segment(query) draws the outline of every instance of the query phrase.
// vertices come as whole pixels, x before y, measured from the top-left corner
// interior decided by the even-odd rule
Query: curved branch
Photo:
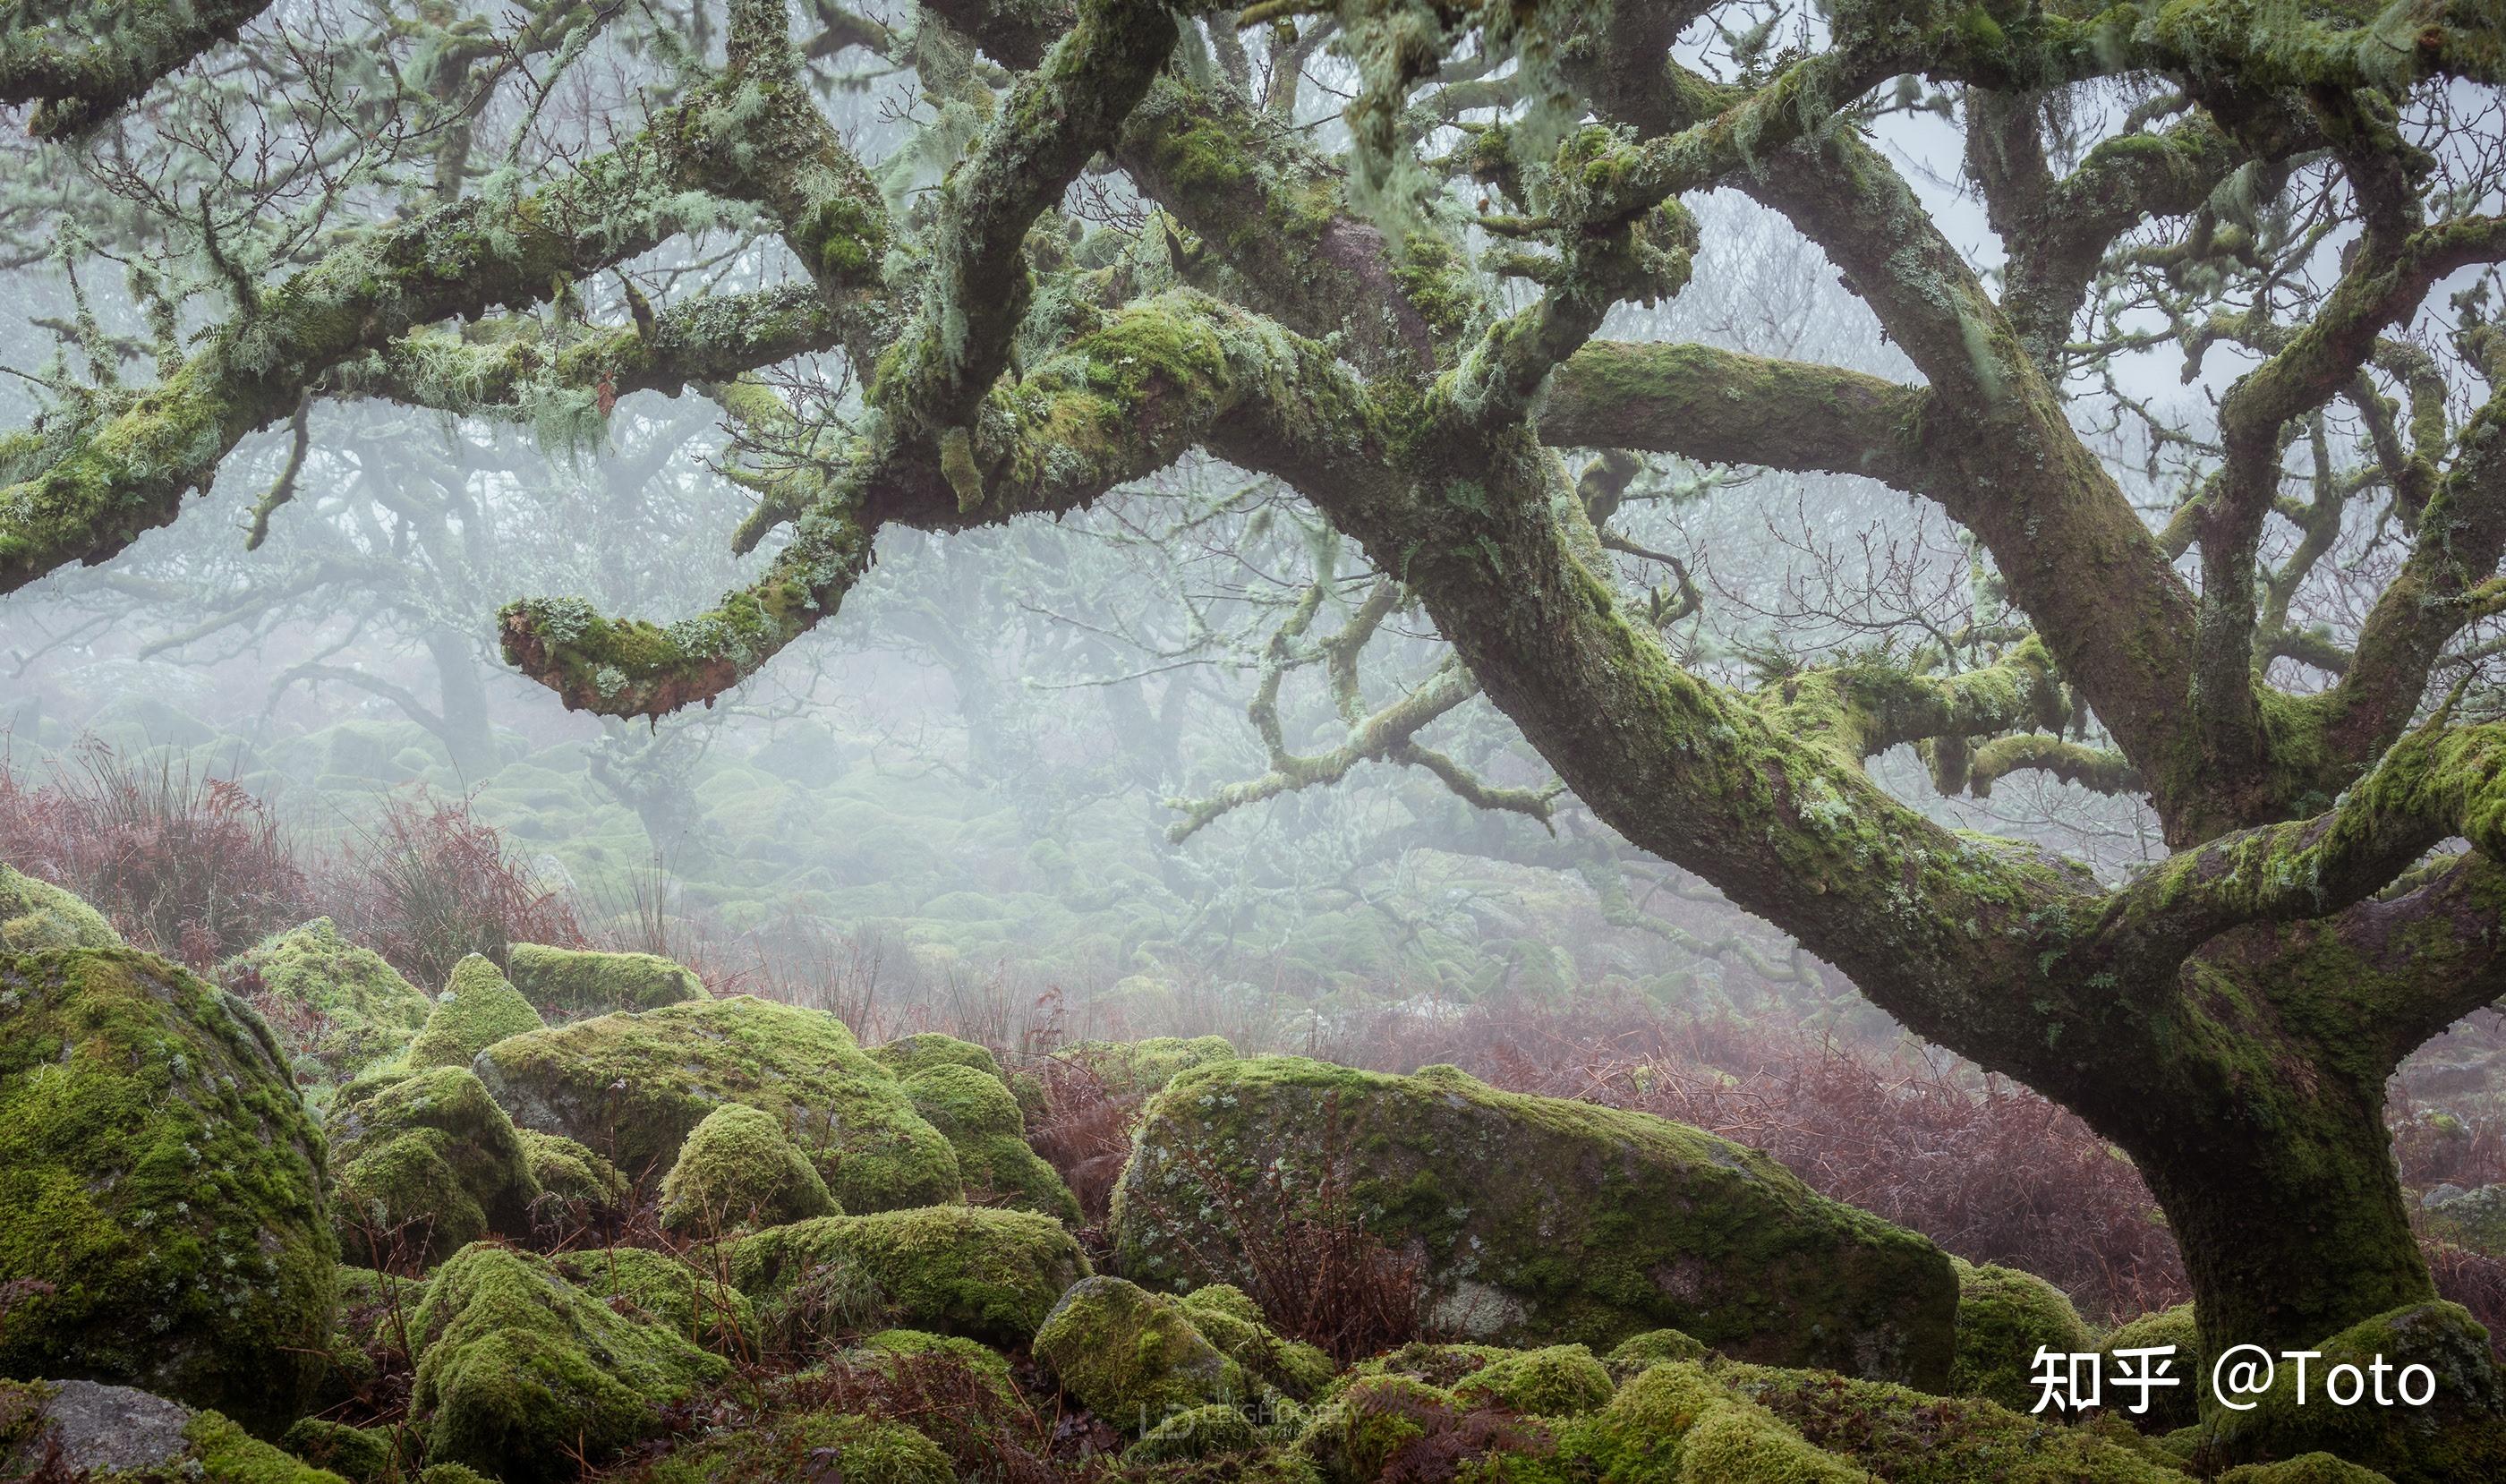
[[[269,8],[270,0],[193,0],[184,4],[130,5],[122,0],[70,0],[69,5],[25,6],[57,13],[36,20],[13,17],[0,46],[0,104],[35,103],[27,130],[38,138],[56,139],[77,134],[110,118],[162,78],[213,48],[233,40],[242,27]]]

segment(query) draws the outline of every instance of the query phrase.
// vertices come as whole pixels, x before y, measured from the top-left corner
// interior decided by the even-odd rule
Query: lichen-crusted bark
[[[1218,1063],[1182,1074],[1151,1103],[1117,1197],[1112,1230],[1127,1273],[1175,1289],[1246,1277],[1228,1265],[1242,1243],[1224,1214],[1273,1168],[1295,1172],[1294,1189],[1329,1176],[1341,1182],[1375,1237],[1423,1257],[1441,1321],[1490,1338],[1569,1340],[1603,1346],[1664,1325],[1683,1329],[1729,1354],[1942,1386],[1950,1372],[1956,1286],[1946,1257],[1922,1239],[1817,1196],[1766,1156],[1664,1120],[1574,1103],[1504,1094],[1449,1068],[1397,1078],[1285,1057]]]
[[[309,1401],[332,1326],[336,1250],[322,1191],[325,1144],[296,1097],[288,1068],[268,1029],[241,1002],[161,959],[123,949],[0,955],[0,1282],[47,1285],[14,1300],[0,1337],[0,1373],[115,1380],[220,1411],[275,1432]]]

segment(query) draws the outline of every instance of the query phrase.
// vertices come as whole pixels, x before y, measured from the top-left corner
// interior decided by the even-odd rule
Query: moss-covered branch
[[[145,530],[173,520],[184,493],[206,485],[225,456],[245,434],[289,414],[315,380],[346,360],[442,319],[544,300],[559,286],[719,217],[713,200],[679,190],[648,145],[638,142],[586,162],[536,193],[472,199],[350,240],[238,310],[155,388],[133,395],[100,396],[92,415],[0,440],[0,592],[12,591],[71,561],[103,561]]]
[[[1872,376],[1824,365],[1764,358],[1696,344],[1596,342],[1584,345],[1555,370],[1539,403],[1536,421],[1544,442],[1566,448],[1620,448],[1675,454],[1698,461],[1794,470],[1861,474],[1911,491],[1925,485],[1918,439],[1927,393]]]
[[[27,126],[38,138],[60,138],[78,133],[114,115],[161,79],[211,49],[233,39],[241,27],[268,9],[270,0],[69,0],[18,8],[0,26],[0,104],[36,104]]]

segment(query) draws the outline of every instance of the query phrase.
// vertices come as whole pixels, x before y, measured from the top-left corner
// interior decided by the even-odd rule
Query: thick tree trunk
[[[2299,1059],[2246,1064],[2265,1075],[2245,1078],[2221,1066],[2186,1066],[2164,1094],[2146,1083],[2113,1088],[2114,1104],[2083,1109],[2101,1128],[2118,1111],[2110,1132],[2146,1176],[2177,1238],[2193,1284],[2205,1351],[2215,1356],[2231,1345],[2259,1344],[2271,1351],[2307,1348],[2362,1320],[2435,1296],[2431,1276],[2414,1238],[2382,1117],[2381,1088],[2362,1088]]]

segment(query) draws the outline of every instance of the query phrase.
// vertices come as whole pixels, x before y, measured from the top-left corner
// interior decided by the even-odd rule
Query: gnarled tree
[[[299,242],[228,287],[228,312],[188,341],[164,332],[151,387],[91,386],[0,448],[0,590],[113,554],[176,512],[243,437],[316,396],[381,396],[470,412],[595,389],[710,389],[743,425],[778,428],[740,544],[774,544],[762,576],[702,615],[662,625],[556,597],[517,600],[498,618],[506,657],[572,706],[639,717],[713,701],[838,611],[887,525],[948,531],[1079,509],[1195,452],[1285,483],[1359,545],[1397,599],[1420,604],[1457,663],[1386,711],[1352,710],[1351,754],[1415,761],[1418,729],[1476,688],[1504,712],[1596,817],[1799,938],[1909,1028],[2072,1106],[2141,1165],[2181,1239],[2211,1340],[2299,1345],[2429,1295],[2380,1117],[2386,1076],[2416,1045],[2506,991],[2506,730],[2469,684],[2481,625],[2506,607],[2506,349],[2481,289],[2506,246],[2494,139],[2506,28],[2494,0],[2135,6],[1856,0],[1806,18],[1700,4],[1263,3],[1241,13],[1164,0],[934,0],[897,30],[784,0],[730,0],[720,54],[689,51],[605,148]],[[1663,632],[1698,597],[1632,594],[1613,568],[1615,497],[1560,451],[1616,451],[1870,479],[1931,503],[1970,533],[2009,612],[1918,651],[1867,654],[1740,686],[1679,663]],[[1677,295],[1709,252],[1684,198],[1744,195],[1818,246],[1912,370],[1907,379],[1603,334],[1618,306]],[[2173,854],[2118,886],[2047,854],[1948,830],[1873,780],[1868,761],[1917,744],[1942,789],[1978,791],[2025,769],[2146,799]],[[548,352],[492,325],[681,235],[727,230],[780,242],[791,281],[676,298]],[[864,47],[914,71],[949,158],[929,190],[901,191],[832,127],[811,83]],[[18,95],[106,109],[224,32],[209,7],[192,32],[98,33],[71,78],[64,45],[6,37]],[[2145,511],[2080,425],[2149,409],[2117,358],[2175,345],[2218,393],[2214,417],[2146,420],[2151,461],[2180,478],[2180,498]],[[1874,135],[1908,99],[1953,116],[2000,262],[1988,272]],[[820,419],[745,375],[810,351],[840,356],[861,396]],[[2389,554],[2376,584],[2317,628],[2302,621],[2343,542]],[[1335,127],[1304,127],[1295,74],[1329,52],[1353,99]],[[1083,232],[1091,196],[1135,193],[1138,232]],[[2360,458],[2329,451],[2334,418],[2363,430]]]

